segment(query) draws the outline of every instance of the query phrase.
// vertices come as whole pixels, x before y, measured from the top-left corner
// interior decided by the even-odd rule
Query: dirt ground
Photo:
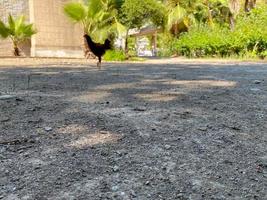
[[[25,64],[17,60],[8,64],[2,63],[0,69],[0,199],[11,200],[64,200],[100,200],[104,199],[125,200],[170,200],[177,199],[204,200],[208,199],[219,200],[229,199],[238,200],[263,200],[267,198],[267,64],[260,63],[178,62],[165,60],[132,64],[104,63],[102,71],[96,70],[94,63],[89,64],[76,62]]]

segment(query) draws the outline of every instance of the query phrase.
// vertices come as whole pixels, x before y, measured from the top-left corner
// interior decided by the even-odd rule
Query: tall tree
[[[229,18],[230,26],[231,30],[234,30],[235,24],[235,20],[240,11],[241,6],[240,4],[240,0],[229,0],[229,4],[230,14]]]
[[[91,37],[94,41],[99,42],[103,42],[109,37],[115,34],[122,34],[125,30],[124,26],[118,22],[117,18],[118,8],[122,5],[122,0],[87,0],[82,2],[73,2],[67,3],[64,7],[64,12],[74,23],[78,23],[82,25],[83,31]],[[84,41],[85,52],[85,56],[94,57],[91,53],[91,49],[87,45],[86,41]],[[113,38],[108,38],[111,39]]]
[[[128,33],[130,29],[136,28],[140,28],[144,25],[152,24],[156,26],[157,27],[162,26],[164,25],[165,17],[165,9],[163,5],[157,1],[155,0],[125,0],[121,8],[120,13],[120,20],[123,25],[127,28],[127,31],[125,41],[125,49],[126,55],[128,52]]]
[[[118,0],[88,0],[85,2],[73,2],[67,3],[64,7],[64,12],[73,22],[81,24],[85,33],[89,34],[93,39],[99,42],[104,41],[108,36],[110,34],[115,32],[120,33],[123,31],[123,27],[118,21],[116,17],[117,15],[117,7],[121,2]]]

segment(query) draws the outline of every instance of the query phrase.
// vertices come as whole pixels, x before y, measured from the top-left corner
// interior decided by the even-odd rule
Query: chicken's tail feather
[[[106,39],[104,44],[105,48],[106,50],[107,48],[107,50],[112,48],[111,43],[112,42],[108,39]]]

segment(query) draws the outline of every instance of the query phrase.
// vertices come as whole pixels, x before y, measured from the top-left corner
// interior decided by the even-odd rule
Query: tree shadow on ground
[[[10,171],[4,174],[3,184],[5,185],[3,195],[16,194],[21,199],[27,195],[32,199],[45,198],[58,199],[76,197],[80,199],[105,199],[117,195],[118,199],[129,198],[135,193],[142,199],[177,198],[177,194],[183,193],[184,198],[193,198],[193,195],[220,196],[230,192],[232,196],[243,198],[244,191],[239,188],[249,188],[247,193],[264,197],[264,177],[253,168],[266,153],[265,138],[267,109],[266,100],[267,95],[265,79],[267,74],[266,65],[244,66],[215,65],[202,64],[198,65],[178,64],[109,64],[101,71],[83,66],[67,67],[61,66],[0,68],[0,92],[15,95],[18,99],[0,100],[1,140],[13,140],[20,139],[21,143],[0,146],[3,150],[3,168]],[[242,178],[242,182],[235,184],[231,177]],[[255,85],[255,79],[261,80],[261,84]],[[258,180],[256,184],[251,177]],[[17,189],[11,192],[15,185]]]

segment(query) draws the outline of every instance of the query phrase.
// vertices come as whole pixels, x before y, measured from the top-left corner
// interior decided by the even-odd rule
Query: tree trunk
[[[244,8],[245,12],[248,12],[252,9],[256,7],[256,0],[245,0],[245,7]]]
[[[229,3],[230,14],[229,15],[229,24],[232,31],[234,30],[235,24],[235,20],[240,11],[240,0],[230,0]]]
[[[210,3],[209,0],[205,0],[207,1],[204,1],[204,5],[205,5],[207,9],[208,19],[207,24],[208,22],[209,27],[213,28],[214,27],[213,18],[210,7]]]
[[[125,52],[127,59],[129,57],[128,52],[129,52],[128,45],[128,40],[129,30],[127,30],[125,38]]]
[[[16,56],[17,57],[21,55],[20,52],[17,42],[13,41],[13,52],[14,56]]]
[[[174,27],[173,30],[174,28],[174,33],[175,37],[177,37],[179,33],[178,28],[178,24],[176,22],[173,27]]]
[[[245,0],[245,4],[244,8],[245,12],[249,12],[249,0]]]
[[[229,17],[229,22],[231,31],[233,31],[235,27],[235,20],[233,15],[231,13]]]

